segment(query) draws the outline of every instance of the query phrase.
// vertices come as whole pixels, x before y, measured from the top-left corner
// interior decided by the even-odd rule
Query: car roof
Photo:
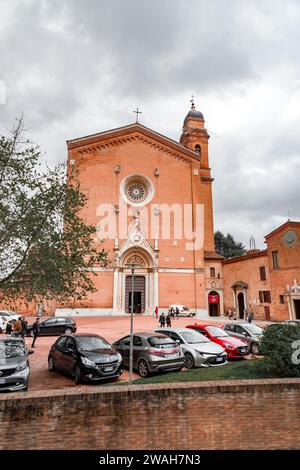
[[[162,330],[167,331],[178,333],[187,332],[187,329],[185,327],[181,328],[164,327],[160,328],[159,329],[154,331],[159,332],[160,329],[162,332]]]
[[[23,339],[19,337],[6,336],[4,337],[0,337],[0,341],[11,340],[17,342],[21,342],[25,344]]]

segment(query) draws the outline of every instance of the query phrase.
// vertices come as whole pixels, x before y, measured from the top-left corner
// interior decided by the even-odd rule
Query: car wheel
[[[142,358],[139,362],[138,366],[138,370],[139,374],[142,378],[147,378],[150,374],[149,368],[147,362],[143,359]]]
[[[194,360],[193,356],[189,353],[185,353],[184,364],[187,369],[192,369],[194,366]]]
[[[255,355],[259,355],[259,348],[257,344],[256,343],[252,343],[251,346],[251,352]]]
[[[81,376],[80,369],[77,365],[75,371],[75,382],[76,384],[80,384],[81,382]]]
[[[73,330],[72,332],[72,328],[69,328],[69,327],[65,329],[64,334],[72,334]]]
[[[56,369],[54,360],[53,356],[50,356],[48,359],[48,369],[50,372],[54,372]]]
[[[193,317],[194,315],[195,314],[191,313],[190,312],[189,317]]]

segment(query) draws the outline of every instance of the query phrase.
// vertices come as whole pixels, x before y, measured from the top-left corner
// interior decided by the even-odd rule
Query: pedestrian
[[[13,329],[13,334],[15,337],[19,337],[21,333],[22,326],[21,325],[21,317],[20,317],[14,322]]]
[[[36,339],[38,336],[40,332],[40,329],[39,318],[36,318],[36,321],[33,323],[32,328],[33,336],[34,338],[31,347],[33,348],[35,347],[35,343]]]
[[[176,319],[180,318],[179,317],[179,309],[180,308],[176,307]]]
[[[166,321],[164,313],[162,312],[159,317],[159,319],[160,327],[164,327],[165,325],[165,321]]]
[[[6,335],[12,335],[13,328],[13,324],[11,320],[9,320],[6,325],[6,329],[5,331]]]
[[[24,336],[25,337],[27,333],[27,329],[28,323],[25,318],[24,316],[22,317],[21,318],[21,335],[24,340]]]
[[[249,310],[247,317],[247,322],[250,323],[252,322],[253,318],[253,316],[251,312]]]
[[[158,316],[159,310],[157,305],[155,308],[155,314],[157,320],[158,318]]]
[[[169,312],[166,317],[166,325],[167,327],[171,327],[171,317]]]
[[[171,306],[170,313],[171,318],[174,317],[174,308],[172,307]]]

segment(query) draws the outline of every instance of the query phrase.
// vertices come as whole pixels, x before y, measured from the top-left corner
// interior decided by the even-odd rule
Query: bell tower
[[[201,203],[203,203],[204,207],[204,251],[214,252],[214,235],[213,218],[212,195],[212,185],[213,179],[211,176],[211,170],[209,166],[208,145],[209,135],[205,127],[205,122],[203,114],[196,109],[194,101],[192,96],[191,104],[191,108],[184,120],[182,133],[180,139],[181,144],[199,154],[200,165],[199,178],[199,195]]]

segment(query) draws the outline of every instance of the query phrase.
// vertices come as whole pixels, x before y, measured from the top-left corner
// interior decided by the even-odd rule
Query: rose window
[[[126,190],[126,195],[129,201],[130,201],[134,203],[140,203],[144,201],[147,197],[148,193],[147,188],[140,182],[132,182],[127,185]]]

